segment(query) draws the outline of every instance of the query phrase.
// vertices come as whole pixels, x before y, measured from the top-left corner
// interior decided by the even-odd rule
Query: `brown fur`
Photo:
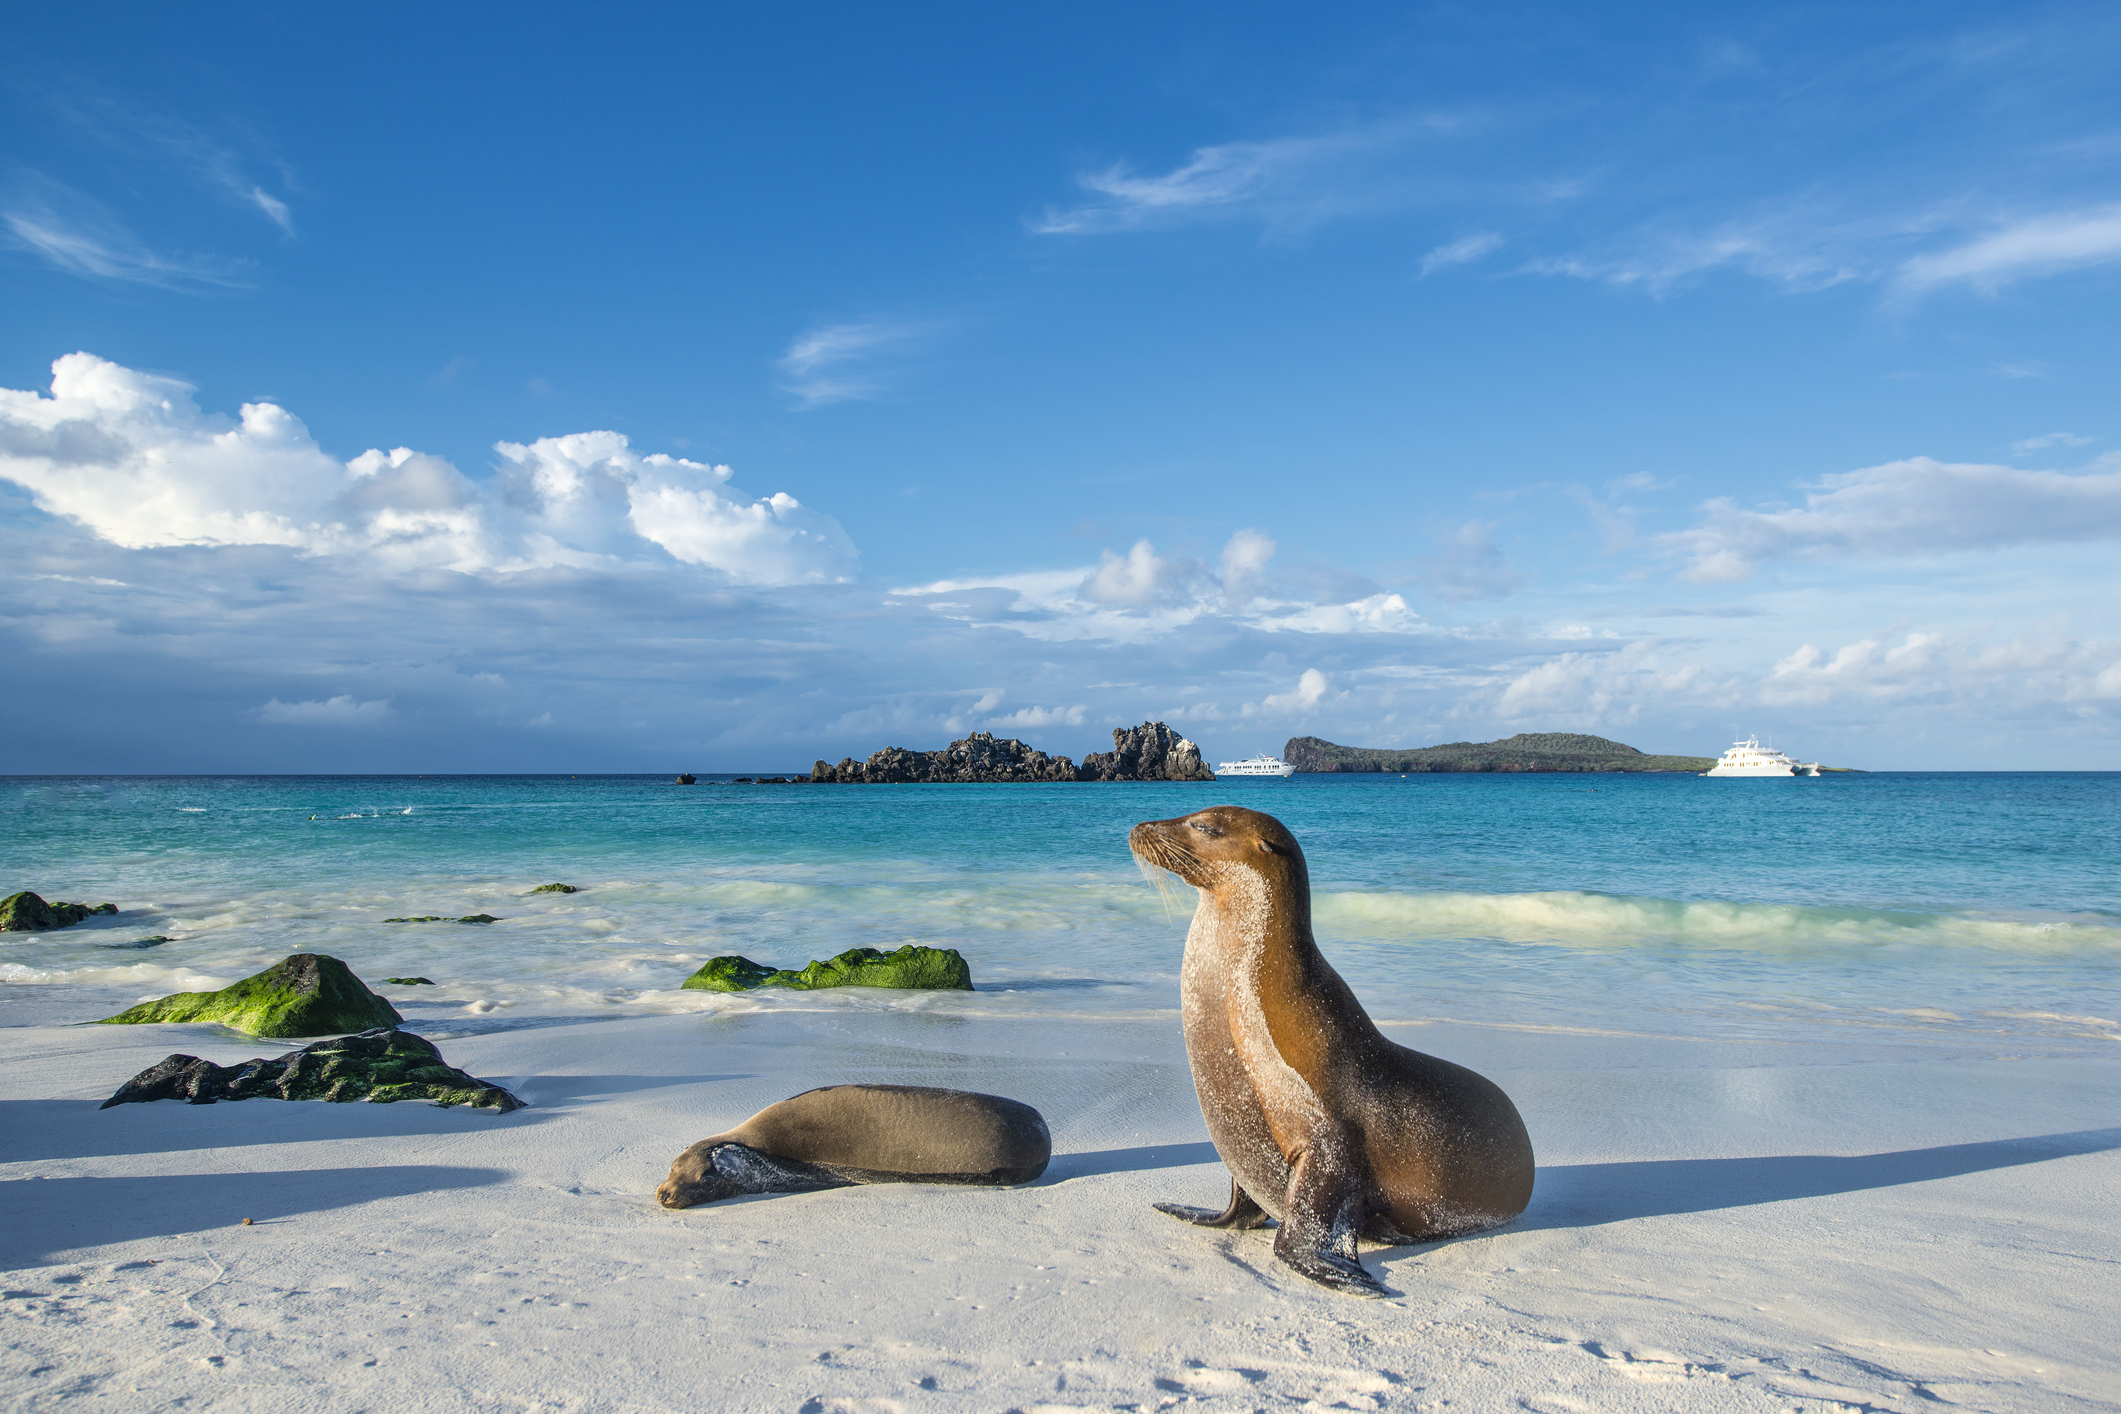
[[[1356,1294],[1384,1293],[1357,1260],[1356,1234],[1390,1242],[1439,1238],[1504,1223],[1524,1211],[1533,1188],[1534,1158],[1522,1120],[1503,1090],[1471,1070],[1397,1045],[1380,1035],[1351,990],[1319,952],[1311,931],[1308,874],[1301,848],[1278,819],[1246,808],[1218,806],[1176,819],[1142,823],[1130,833],[1130,847],[1142,861],[1176,874],[1202,892],[1183,963],[1182,998],[1189,1060],[1211,1137],[1232,1175],[1231,1203],[1222,1213],[1158,1204],[1166,1212],[1209,1226],[1250,1227],[1279,1218],[1275,1254],[1311,1280]]]
[[[741,1193],[787,1191],[862,1183],[909,1182],[1007,1185],[1028,1182],[1043,1174],[1050,1156],[1050,1139],[1042,1117],[1033,1107],[1002,1097],[939,1088],[883,1085],[840,1085],[809,1091],[765,1108],[731,1130],[693,1144],[678,1157],[656,1196],[665,1207],[682,1208]]]

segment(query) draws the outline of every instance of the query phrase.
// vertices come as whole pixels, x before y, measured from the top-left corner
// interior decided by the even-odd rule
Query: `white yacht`
[[[1715,777],[1778,777],[1801,776],[1816,777],[1821,773],[1818,763],[1799,763],[1780,751],[1761,747],[1756,737],[1749,737],[1733,744],[1710,770],[1700,774]]]
[[[1293,774],[1295,768],[1285,763],[1282,759],[1266,754],[1262,754],[1245,760],[1220,763],[1216,768],[1216,776],[1263,776],[1286,777]]]

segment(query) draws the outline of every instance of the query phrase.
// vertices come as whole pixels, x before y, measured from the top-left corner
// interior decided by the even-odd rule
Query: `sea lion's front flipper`
[[[1263,1227],[1268,1219],[1262,1207],[1249,1196],[1233,1176],[1231,1183],[1231,1196],[1227,1208],[1219,1214],[1211,1209],[1168,1203],[1153,1204],[1156,1210],[1196,1225],[1215,1229],[1248,1230]]]
[[[1308,1280],[1347,1294],[1372,1298],[1391,1294],[1360,1264],[1356,1242],[1365,1219],[1362,1175],[1354,1171],[1345,1158],[1350,1145],[1315,1145],[1303,1151],[1293,1167],[1285,1215],[1273,1246],[1276,1257]]]

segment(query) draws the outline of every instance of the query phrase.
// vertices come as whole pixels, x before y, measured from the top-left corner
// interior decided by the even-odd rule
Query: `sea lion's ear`
[[[1262,852],[1279,855],[1283,852],[1271,841],[1263,837],[1257,837],[1256,842],[1257,846]]]

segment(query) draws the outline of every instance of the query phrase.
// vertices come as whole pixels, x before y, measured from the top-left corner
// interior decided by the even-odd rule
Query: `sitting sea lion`
[[[1043,1117],[1031,1106],[1002,1097],[948,1089],[908,1086],[852,1084],[814,1089],[765,1108],[734,1129],[693,1144],[678,1157],[656,1195],[663,1207],[684,1208],[740,1194],[805,1191],[861,1184],[907,1182],[1005,1186],[1029,1182],[1045,1172],[1052,1148]]]
[[[1357,1234],[1385,1243],[1436,1239],[1504,1223],[1525,1210],[1535,1180],[1532,1148],[1517,1109],[1498,1086],[1468,1069],[1397,1045],[1381,1036],[1346,983],[1320,954],[1312,935],[1307,867],[1299,844],[1277,819],[1249,809],[1219,805],[1184,817],[1140,824],[1130,833],[1129,846],[1140,861],[1176,874],[1201,892],[1181,967],[1183,1021],[1189,1060],[1207,1127],[1233,1178],[1229,1203],[1222,1212],[1160,1203],[1157,1209],[1203,1226],[1242,1229],[1280,1220],[1273,1251],[1280,1260],[1315,1282],[1351,1294],[1387,1294],[1358,1261]]]

